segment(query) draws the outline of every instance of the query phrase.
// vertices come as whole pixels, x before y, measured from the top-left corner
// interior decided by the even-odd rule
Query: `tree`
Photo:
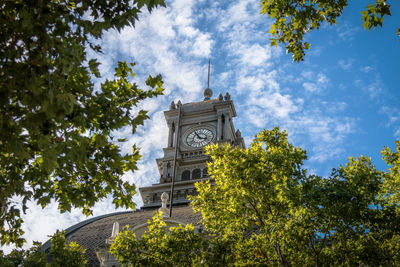
[[[271,25],[270,32],[274,36],[270,40],[271,46],[278,46],[278,42],[285,44],[287,52],[292,54],[293,60],[298,62],[303,60],[305,55],[305,50],[310,49],[310,44],[302,39],[310,31],[318,28],[325,22],[331,25],[336,23],[337,18],[341,16],[343,10],[347,5],[348,0],[313,0],[309,1],[301,0],[290,1],[286,0],[261,0],[261,14],[266,14],[275,22]],[[366,29],[375,28],[382,25],[385,15],[391,15],[390,10],[390,6],[386,0],[375,0],[375,3],[367,5],[366,9],[361,12],[363,24],[361,25]],[[396,34],[400,36],[400,29],[399,27]]]
[[[400,141],[396,141],[396,150],[394,153],[389,147],[385,147],[381,152],[382,156],[385,161],[389,166],[388,172],[383,178],[382,193],[381,191],[380,198],[388,200],[390,204],[395,205],[400,210]]]
[[[200,233],[196,231],[193,225],[189,224],[185,226],[179,225],[179,226],[167,228],[161,213],[155,213],[151,221],[148,222],[148,228],[139,240],[129,228],[129,224],[119,235],[111,246],[110,252],[115,255],[121,264],[125,266],[226,266],[232,263],[231,253],[228,249],[229,247],[227,242],[215,237],[213,233]]]
[[[115,80],[106,80],[98,89],[94,84],[94,78],[100,78],[97,60],[87,58],[87,51],[91,49],[100,53],[102,48],[95,42],[106,31],[112,29],[121,30],[124,26],[133,25],[142,9],[146,7],[150,11],[157,6],[164,6],[164,0],[136,0],[132,3],[128,0],[91,0],[53,1],[34,0],[30,1],[1,1],[0,23],[2,30],[0,41],[0,229],[1,245],[13,243],[20,247],[24,241],[23,237],[21,213],[26,211],[28,201],[33,201],[44,207],[52,200],[56,201],[61,212],[69,211],[73,207],[82,208],[84,214],[89,215],[95,202],[111,194],[116,207],[134,207],[131,197],[135,192],[135,186],[121,180],[121,175],[127,171],[136,169],[136,163],[140,156],[135,146],[130,154],[122,155],[117,143],[125,140],[113,140],[112,132],[125,127],[132,127],[132,133],[147,118],[146,111],[133,112],[133,108],[142,100],[162,94],[163,90],[161,76],[149,77],[146,83],[151,90],[142,90],[128,79],[134,75],[131,68],[124,62],[119,62],[115,74]]]
[[[30,249],[26,251],[22,250],[14,250],[8,255],[3,255],[0,250],[0,265],[6,267],[20,266],[25,267],[35,266],[39,267],[53,267],[72,266],[76,267],[83,266],[88,262],[85,258],[85,250],[81,246],[74,242],[67,244],[65,238],[65,231],[57,232],[51,237],[51,246],[47,255],[41,248],[42,244],[38,242]]]
[[[249,148],[243,149],[215,145],[207,146],[206,151],[211,160],[208,167],[212,180],[195,184],[199,195],[191,197],[194,210],[202,213],[204,233],[195,233],[191,226],[180,227],[179,231],[172,229],[168,235],[159,217],[152,223],[144,237],[139,240],[128,230],[118,236],[111,250],[122,263],[143,266],[153,262],[168,265],[167,260],[173,259],[177,262],[176,266],[192,266],[200,263],[206,266],[218,266],[224,258],[223,265],[304,266],[377,266],[381,265],[386,266],[396,265],[400,260],[400,216],[398,205],[391,200],[392,195],[386,193],[386,180],[399,182],[399,174],[393,170],[399,167],[400,146],[397,141],[397,151],[384,150],[383,155],[389,158],[390,171],[378,171],[367,157],[351,158],[346,165],[332,170],[332,174],[325,178],[315,175],[309,175],[302,165],[307,156],[305,151],[290,144],[284,131],[275,128],[269,131],[265,130],[257,135]],[[399,195],[398,185],[389,187]]]
[[[192,198],[194,210],[202,214],[205,228],[221,234],[221,238],[233,240],[233,250],[236,256],[235,261],[239,264],[260,264],[275,265],[280,264],[286,266],[298,259],[296,264],[301,265],[301,260],[295,252],[296,239],[302,238],[297,232],[301,217],[306,213],[301,201],[301,181],[306,179],[306,170],[302,168],[302,164],[306,157],[306,152],[288,143],[285,133],[280,133],[277,128],[271,131],[265,131],[258,134],[249,148],[245,149],[232,148],[228,146],[219,147],[215,145],[207,148],[206,153],[210,155],[212,166],[209,166],[210,175],[215,181],[215,186],[210,182],[196,184],[199,195]]]
[[[236,148],[213,146],[206,148],[211,158],[209,173],[215,180],[215,187],[208,183],[197,184],[198,196],[193,197],[194,209],[202,213],[205,228],[220,233],[223,238],[236,239],[234,250],[238,264],[301,265],[390,265],[398,262],[400,254],[398,250],[400,233],[400,214],[396,208],[398,204],[389,202],[383,191],[384,180],[390,177],[398,181],[399,177],[394,177],[391,173],[376,170],[368,158],[362,156],[356,159],[350,158],[346,165],[333,170],[331,176],[326,178],[308,174],[301,164],[306,158],[306,152],[288,143],[286,133],[276,128],[270,131],[264,131],[258,134],[249,148],[243,150]],[[398,153],[388,152],[392,159],[398,159]]]

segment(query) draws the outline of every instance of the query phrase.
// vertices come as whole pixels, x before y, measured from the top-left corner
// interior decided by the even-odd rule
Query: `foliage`
[[[302,167],[302,163],[306,158],[306,152],[288,143],[286,135],[276,128],[271,131],[264,131],[257,135],[250,147],[246,149],[232,148],[228,146],[221,147],[217,145],[209,146],[205,152],[210,155],[212,165],[209,166],[210,175],[215,181],[215,186],[210,182],[196,184],[199,195],[192,198],[194,210],[202,213],[205,229],[220,233],[222,238],[234,240],[235,262],[240,265],[254,264],[287,265],[292,261],[296,261],[295,245],[300,233],[296,231],[301,218],[306,214],[304,208],[301,204],[301,181],[306,178],[306,172]],[[302,260],[299,256],[297,263],[300,266]]]
[[[119,62],[115,74],[115,80],[107,80],[98,88],[93,84],[92,78],[100,78],[97,60],[87,58],[88,48],[100,53],[102,48],[94,43],[106,31],[112,29],[121,30],[124,26],[133,25],[142,9],[146,7],[150,11],[157,6],[164,5],[163,0],[104,0],[53,0],[49,1],[33,0],[29,1],[1,1],[0,22],[2,33],[0,39],[0,239],[1,245],[13,243],[20,247],[24,243],[21,214],[26,211],[28,201],[33,201],[44,207],[53,200],[57,202],[61,212],[69,211],[73,207],[82,208],[84,214],[89,214],[95,202],[111,194],[117,207],[123,206],[133,208],[131,197],[135,192],[135,186],[119,179],[124,172],[136,169],[136,163],[139,158],[138,150],[134,147],[132,153],[123,155],[112,136],[112,132],[127,126],[132,128],[132,133],[147,118],[146,111],[141,110],[135,114],[132,110],[141,100],[162,94],[161,76],[149,77],[146,83],[151,89],[145,92],[127,79],[133,75],[132,69],[124,62]]]
[[[327,178],[307,174],[301,163],[306,157],[305,151],[288,144],[286,133],[276,128],[270,131],[264,131],[257,135],[250,147],[246,149],[212,146],[206,149],[211,158],[209,172],[215,181],[215,186],[210,182],[196,184],[199,195],[192,198],[195,211],[201,212],[204,220],[204,225],[207,230],[220,233],[222,237],[237,240],[232,250],[235,256],[235,264],[295,265],[392,265],[400,260],[399,246],[400,228],[400,214],[396,208],[396,204],[387,201],[385,197],[378,199],[384,185],[382,177],[394,176],[386,172],[377,171],[368,158],[362,156],[356,159],[350,158],[346,165],[333,170],[331,176]],[[398,159],[398,151],[395,158],[391,152],[387,152],[391,159]],[[399,187],[390,187],[398,193]]]
[[[266,14],[275,22],[271,25],[270,32],[274,36],[270,40],[271,46],[278,46],[278,42],[285,44],[287,52],[292,54],[293,60],[298,62],[303,60],[305,55],[305,50],[310,49],[310,44],[302,39],[310,30],[319,29],[322,23],[336,24],[337,20],[341,15],[348,2],[347,0],[310,0],[312,1],[298,0],[291,1],[285,0],[261,0],[261,14]],[[375,3],[368,5],[365,10],[361,12],[363,24],[361,25],[366,29],[376,28],[378,26],[382,26],[384,15],[391,15],[390,10],[390,5],[388,5],[386,0],[375,0]],[[399,36],[400,27],[397,33]]]
[[[0,266],[7,267],[13,267],[18,266],[22,263],[24,252],[21,250],[14,250],[10,253],[7,255],[5,255],[3,251],[0,250]]]
[[[308,235],[313,238],[308,240],[315,254],[314,258],[316,263],[339,265],[392,265],[398,261],[399,253],[391,248],[398,246],[399,229],[400,214],[396,212],[393,205],[389,205],[384,201],[380,201],[377,197],[381,190],[383,172],[377,171],[368,158],[362,156],[356,159],[350,158],[346,165],[332,171],[331,177],[314,179],[305,184],[307,188],[304,201],[307,208],[307,217],[305,222],[310,225],[313,235]],[[312,240],[319,240],[313,243]]]
[[[137,239],[134,233],[128,228],[118,236],[110,250],[122,264],[135,266],[253,266],[257,265],[266,266],[397,266],[400,261],[400,215],[398,201],[400,179],[399,174],[400,142],[396,142],[396,152],[386,148],[382,151],[384,159],[390,167],[388,171],[378,171],[367,157],[350,158],[347,164],[332,170],[331,176],[325,178],[315,175],[309,175],[302,165],[307,152],[288,143],[286,132],[275,128],[269,131],[265,130],[258,134],[249,148],[244,149],[215,145],[208,146],[205,151],[211,158],[208,168],[211,180],[195,184],[199,194],[191,197],[193,209],[202,214],[202,232],[195,232],[192,226],[179,226],[168,230],[160,215],[155,216],[148,229],[141,239]]]
[[[55,233],[51,238],[51,246],[48,255],[41,249],[42,245],[39,243],[35,243],[31,249],[26,251],[20,250],[14,250],[8,255],[4,255],[0,251],[0,265],[5,267],[9,266],[12,267],[17,266],[28,267],[32,266],[41,267],[51,267],[72,266],[76,267],[83,266],[88,262],[85,258],[85,249],[74,242],[67,244],[65,238],[65,231]]]
[[[167,228],[167,225],[160,213],[155,213],[151,221],[148,222],[148,228],[139,240],[129,228],[129,225],[118,235],[115,241],[111,246],[110,251],[118,259],[121,264],[128,266],[216,266],[225,266],[229,263],[230,255],[226,249],[227,245],[218,241],[219,239],[208,236],[204,233],[198,233],[191,223],[185,226],[181,225],[174,227]]]
[[[400,209],[400,141],[396,141],[396,151],[394,152],[389,148],[387,147],[382,150],[381,153],[385,161],[390,167],[387,173],[383,178],[382,190],[380,196],[382,200],[387,199],[391,205],[396,205],[397,209]]]
[[[118,236],[111,250],[123,264],[137,266],[157,265],[191,266],[252,266],[256,265],[269,266],[397,266],[400,261],[400,215],[398,201],[400,179],[399,174],[400,142],[396,142],[396,151],[385,148],[382,153],[385,160],[390,167],[388,171],[378,171],[367,157],[350,158],[347,164],[334,169],[329,177],[309,175],[302,165],[307,152],[288,143],[286,132],[275,128],[258,134],[249,148],[242,149],[216,145],[207,146],[206,152],[211,158],[208,168],[212,180],[195,184],[199,195],[191,197],[194,210],[202,214],[202,233],[195,232],[192,226],[180,226],[167,231],[160,215],[154,217],[142,239],[137,239],[132,231],[128,229]]]
[[[207,146],[206,151],[210,157],[209,170],[212,180],[195,184],[199,195],[191,197],[194,210],[202,213],[204,233],[197,233],[192,226],[180,226],[166,231],[166,225],[158,214],[154,217],[147,231],[140,240],[127,228],[117,238],[111,249],[121,263],[134,266],[138,265],[215,266],[237,265],[242,266],[253,265],[310,266],[363,265],[367,266],[394,265],[400,261],[400,217],[397,200],[391,198],[399,195],[399,177],[398,173],[400,149],[400,143],[396,142],[398,149],[394,152],[387,148],[382,152],[386,161],[391,167],[388,172],[377,171],[367,157],[351,158],[346,165],[333,170],[330,177],[325,178],[314,175],[309,175],[302,165],[306,157],[306,152],[288,142],[286,133],[275,128],[258,134],[249,148],[243,149],[215,145]]]

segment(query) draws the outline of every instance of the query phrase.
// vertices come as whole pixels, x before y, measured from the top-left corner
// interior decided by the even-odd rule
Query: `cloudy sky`
[[[303,63],[294,63],[283,47],[273,49],[268,45],[270,20],[264,15],[259,15],[259,1],[245,0],[236,1],[176,0],[167,2],[168,7],[154,10],[152,14],[143,14],[134,28],[127,28],[120,32],[109,31],[102,40],[103,54],[90,54],[101,62],[101,72],[104,78],[111,77],[118,60],[137,63],[135,81],[142,85],[149,74],[162,74],[165,85],[165,95],[145,102],[141,106],[150,111],[151,119],[132,137],[127,130],[115,134],[126,137],[130,140],[121,149],[128,153],[134,143],[141,147],[142,159],[137,172],[125,174],[124,178],[133,182],[139,187],[155,183],[159,179],[154,158],[162,157],[162,148],[166,146],[167,134],[163,111],[167,109],[170,102],[180,100],[184,103],[202,100],[202,92],[207,84],[207,61],[211,59],[211,86],[215,97],[220,93],[230,93],[235,104],[238,115],[234,122],[236,127],[241,130],[247,145],[251,142],[252,137],[261,130],[279,126],[288,131],[290,141],[308,151],[307,167],[312,173],[327,176],[331,169],[345,163],[348,157],[363,155],[371,157],[374,164],[383,171],[386,167],[378,152],[385,146],[393,147],[395,139],[400,140],[400,44],[396,35],[400,13],[400,2],[391,0],[393,16],[385,19],[383,28],[369,31],[362,30],[360,12],[367,3],[360,1],[348,1],[354,6],[348,6],[335,27],[325,25],[307,37],[312,46]],[[55,204],[43,209],[33,205],[24,217],[26,237],[30,246],[32,239],[43,242],[58,229],[64,229],[86,218],[77,210],[60,215]],[[94,216],[115,211],[109,199],[95,205]],[[139,194],[133,198],[139,208],[142,204]]]

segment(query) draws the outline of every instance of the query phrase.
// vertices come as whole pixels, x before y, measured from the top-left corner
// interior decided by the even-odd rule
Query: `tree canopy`
[[[121,263],[143,266],[153,263],[160,266],[168,266],[171,260],[177,261],[175,266],[194,266],[199,263],[205,266],[233,265],[238,266],[258,265],[269,266],[355,266],[359,265],[388,266],[394,265],[400,261],[400,212],[398,199],[399,193],[400,142],[395,152],[386,147],[382,153],[389,166],[388,171],[378,171],[367,157],[350,158],[347,164],[334,169],[328,178],[309,174],[303,166],[303,162],[306,158],[306,152],[288,142],[286,133],[276,128],[258,134],[249,148],[243,149],[214,145],[207,147],[207,153],[210,157],[209,172],[212,180],[195,184],[199,195],[191,197],[194,210],[202,214],[201,234],[189,225],[170,229],[169,235],[159,215],[151,222],[146,234],[139,241],[127,227],[117,238],[111,249]]]
[[[272,35],[270,42],[271,46],[278,46],[278,42],[284,44],[287,52],[292,54],[293,60],[298,62],[303,60],[305,55],[305,50],[310,49],[310,44],[303,39],[306,34],[314,29],[318,29],[323,23],[327,23],[331,25],[337,23],[337,19],[342,15],[343,9],[347,6],[348,0],[310,0],[312,1],[298,0],[291,1],[285,0],[261,0],[261,14],[267,14],[273,21],[269,31]],[[367,5],[365,10],[361,11],[362,26],[369,30],[383,25],[384,16],[391,16],[390,7],[387,0],[375,0],[375,2]],[[397,33],[400,37],[400,28],[398,28]]]
[[[121,264],[125,266],[226,266],[231,262],[229,258],[230,254],[226,252],[227,246],[222,239],[214,238],[211,234],[207,236],[203,234],[199,234],[191,224],[185,226],[181,225],[173,227],[167,229],[161,213],[155,213],[153,219],[148,222],[148,230],[138,239],[134,233],[129,229],[129,225],[125,227],[124,231],[119,234],[113,244],[111,245],[110,252],[114,254]]]
[[[149,11],[158,6],[164,6],[164,0],[99,0],[53,0],[49,1],[34,0],[30,1],[1,1],[0,70],[0,241],[1,245],[13,243],[20,247],[24,241],[23,237],[21,213],[26,211],[29,200],[44,207],[55,199],[61,212],[69,211],[73,207],[82,208],[84,214],[91,214],[91,206],[111,193],[115,207],[134,207],[131,197],[135,192],[135,186],[120,179],[121,175],[127,171],[136,169],[136,163],[140,156],[136,147],[132,148],[132,153],[122,154],[117,143],[125,140],[113,140],[112,132],[123,127],[131,127],[132,133],[148,117],[143,109],[133,113],[133,108],[142,100],[162,94],[163,90],[161,76],[149,77],[146,82],[150,90],[143,90],[129,80],[134,74],[131,67],[125,62],[119,62],[115,70],[115,79],[105,81],[99,88],[94,86],[94,78],[100,78],[97,60],[86,57],[89,49],[102,53],[97,41],[105,31],[112,29],[121,30],[124,26],[133,25],[139,14],[145,7]]]
[[[33,245],[33,247],[26,251],[14,249],[10,254],[4,255],[0,250],[0,265],[4,267],[13,267],[17,266],[28,267],[34,266],[39,267],[53,267],[72,266],[77,267],[84,266],[88,262],[85,258],[85,250],[81,246],[74,242],[66,243],[65,232],[57,232],[50,238],[51,245],[47,255],[42,249],[42,244],[38,242]]]

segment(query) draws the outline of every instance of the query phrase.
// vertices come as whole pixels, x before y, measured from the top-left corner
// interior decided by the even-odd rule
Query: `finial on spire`
[[[227,92],[224,98],[225,98],[226,101],[229,101],[231,96],[229,96],[231,95]]]
[[[206,88],[203,92],[204,98],[204,100],[210,100],[211,96],[212,98],[213,93],[211,89],[210,88]]]
[[[213,92],[210,88],[210,60],[209,58],[208,71],[208,76],[207,87],[203,92],[205,102],[206,100],[210,100],[211,96],[212,98]]]
[[[172,110],[172,109],[176,109],[176,107],[174,102],[173,100],[170,104],[170,105],[169,109]]]

